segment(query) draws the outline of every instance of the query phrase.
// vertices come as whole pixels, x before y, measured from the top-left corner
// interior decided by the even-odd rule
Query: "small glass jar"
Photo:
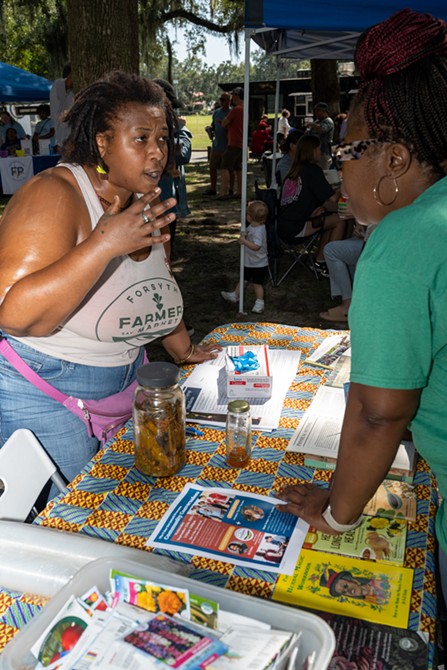
[[[179,374],[178,367],[171,363],[153,362],[140,367],[137,371],[137,378],[139,386],[135,389],[133,411],[134,423],[135,465],[143,474],[159,477],[165,477],[172,476],[182,468],[186,461],[185,444],[185,400],[183,392],[178,384]]]
[[[242,468],[246,466],[249,462],[251,454],[251,415],[250,406],[248,402],[244,400],[234,400],[228,403],[228,410],[226,422],[226,464],[231,467]]]

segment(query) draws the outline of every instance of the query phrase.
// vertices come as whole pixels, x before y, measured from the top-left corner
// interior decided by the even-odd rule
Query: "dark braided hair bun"
[[[173,161],[173,135],[177,125],[176,117],[163,89],[153,81],[141,76],[120,71],[113,71],[83,89],[77,94],[73,105],[64,118],[70,127],[70,133],[62,148],[62,156],[63,160],[81,165],[93,166],[99,164],[107,170],[107,166],[103,164],[96,142],[96,135],[110,129],[122,109],[134,104],[141,104],[160,108],[164,110],[169,131],[169,140],[168,165]]]
[[[428,14],[420,14],[409,9],[405,9],[395,13],[387,20],[370,28],[362,34],[358,42],[355,57],[356,62],[362,81],[366,82],[404,70],[412,64],[428,56],[440,55],[447,56],[447,27],[445,22],[435,18]]]
[[[370,136],[382,140],[401,141],[409,146],[420,162],[430,165],[437,173],[443,173],[442,165],[447,157],[447,136],[445,129],[447,114],[447,23],[428,14],[415,12],[408,8],[395,13],[388,19],[370,28],[361,35],[356,48],[355,59],[361,78],[356,104],[357,109],[361,105]]]

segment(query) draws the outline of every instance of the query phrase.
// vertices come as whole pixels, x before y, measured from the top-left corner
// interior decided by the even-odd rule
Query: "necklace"
[[[103,197],[96,191],[95,192],[99,200],[105,209],[106,209],[112,205],[112,203]],[[127,201],[124,206],[119,208],[120,210],[121,211],[125,210],[129,205],[133,197],[133,195],[131,195]]]

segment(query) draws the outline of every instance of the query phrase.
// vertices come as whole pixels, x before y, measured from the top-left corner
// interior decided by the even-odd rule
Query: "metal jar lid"
[[[140,385],[151,388],[162,388],[172,386],[179,382],[179,370],[177,366],[168,362],[153,362],[141,366],[137,371],[137,380]]]
[[[228,411],[232,412],[233,413],[244,413],[250,410],[250,406],[248,402],[245,400],[237,399],[239,400],[234,400],[229,402],[228,405]]]

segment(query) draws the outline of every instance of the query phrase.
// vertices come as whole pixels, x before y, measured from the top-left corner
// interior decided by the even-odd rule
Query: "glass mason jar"
[[[172,476],[182,468],[186,461],[185,444],[185,402],[184,395],[178,384],[179,370],[173,363],[154,362],[142,366],[137,371],[137,379],[139,384],[135,391],[133,408],[135,453],[135,465],[142,473],[153,476],[164,477]]]
[[[231,467],[242,468],[248,464],[251,454],[251,415],[250,406],[248,402],[244,400],[234,400],[228,403],[228,410],[226,422],[226,464]]]

